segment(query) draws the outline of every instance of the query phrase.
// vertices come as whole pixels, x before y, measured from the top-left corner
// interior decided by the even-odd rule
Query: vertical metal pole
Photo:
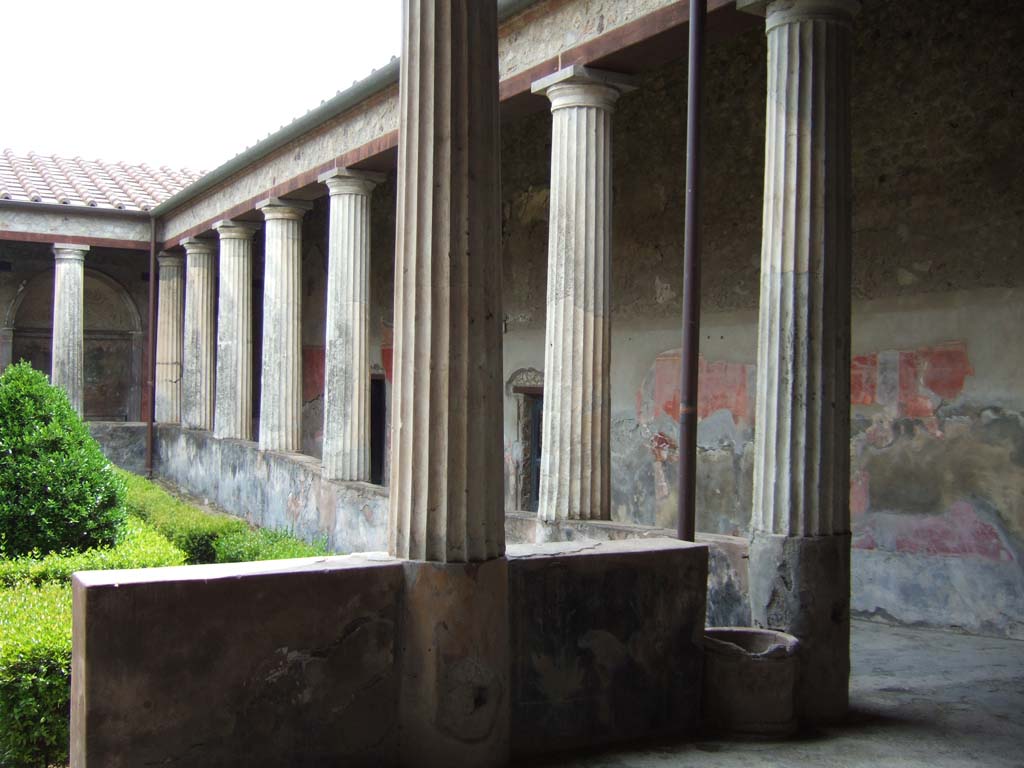
[[[145,377],[145,385],[149,394],[148,403],[144,417],[146,421],[146,452],[145,461],[147,477],[152,478],[153,474],[155,396],[155,374],[156,362],[155,358],[156,320],[156,291],[158,280],[158,271],[156,255],[156,217],[151,217],[150,221],[151,227],[149,263],[147,347],[147,363]]]
[[[704,42],[704,26],[706,14],[706,0],[690,0],[688,75],[686,181],[682,335],[679,460],[678,535],[681,540],[694,541],[695,534],[696,451],[701,280],[700,275],[700,234],[701,132]]]

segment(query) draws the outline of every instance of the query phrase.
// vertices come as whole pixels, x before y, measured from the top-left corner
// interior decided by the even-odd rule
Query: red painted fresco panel
[[[324,391],[325,369],[325,348],[320,346],[307,346],[302,349],[303,401],[308,402],[322,396]]]
[[[851,364],[851,405],[874,405],[877,392],[878,362],[878,354],[872,354],[853,356]]]

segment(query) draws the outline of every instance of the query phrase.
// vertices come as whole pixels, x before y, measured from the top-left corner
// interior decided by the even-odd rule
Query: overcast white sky
[[[9,0],[3,3],[5,73],[0,82],[0,148],[9,147],[20,155],[27,152],[210,170],[378,68],[400,53],[401,0],[119,0]]]

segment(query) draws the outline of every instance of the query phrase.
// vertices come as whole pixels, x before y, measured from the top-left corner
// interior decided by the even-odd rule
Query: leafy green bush
[[[319,541],[315,544],[310,544],[295,538],[286,532],[267,529],[229,531],[215,540],[213,544],[217,563],[258,561],[318,556],[327,554],[326,541]]]
[[[162,488],[138,476],[119,470],[127,489],[127,505],[130,512],[145,520],[185,553],[187,564],[216,563],[214,543],[219,537],[232,532],[249,530],[247,523],[239,519],[221,515],[210,514],[174,497]]]
[[[71,646],[71,590],[68,584],[48,583],[36,586],[27,583],[0,590],[0,764],[6,768],[32,768],[67,763],[69,740]]]
[[[123,484],[70,404],[64,391],[49,384],[45,376],[24,363],[9,366],[0,377],[0,556],[10,557],[37,551],[44,553],[112,545],[116,542],[125,520]]]
[[[137,517],[129,516],[122,542],[111,548],[91,549],[81,553],[66,554],[54,553],[41,558],[26,556],[10,560],[0,560],[0,586],[10,586],[23,582],[38,584],[46,582],[69,582],[72,573],[78,571],[139,568],[182,565],[186,562],[185,554],[149,525]]]

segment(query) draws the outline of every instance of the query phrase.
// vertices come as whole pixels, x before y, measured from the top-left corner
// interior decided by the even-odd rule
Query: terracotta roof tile
[[[39,155],[30,151],[27,156],[17,156],[6,148],[0,155],[0,200],[31,202],[134,211],[148,211],[200,178],[204,173],[185,169],[171,169],[165,166],[155,169],[146,164],[106,163],[102,161]]]

